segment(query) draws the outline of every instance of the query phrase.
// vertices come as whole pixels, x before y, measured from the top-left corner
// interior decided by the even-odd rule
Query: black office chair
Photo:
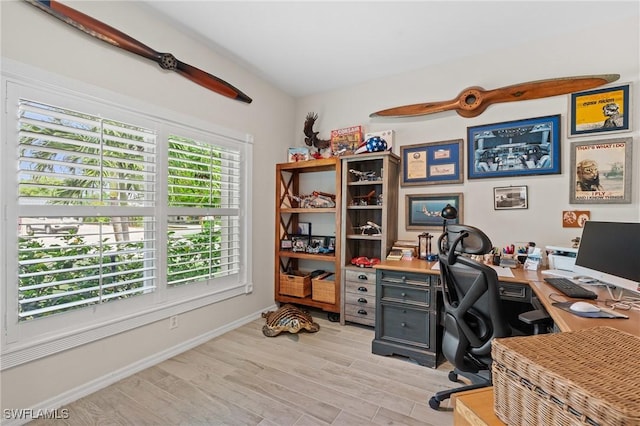
[[[477,228],[461,224],[453,224],[447,226],[447,231],[438,239],[440,272],[443,289],[444,315],[444,328],[442,342],[442,350],[445,357],[455,368],[448,376],[451,381],[457,381],[459,374],[469,379],[472,384],[454,389],[438,392],[429,400],[430,408],[438,409],[442,401],[449,398],[453,393],[490,386],[491,382],[491,341],[495,338],[511,336],[514,332],[504,311],[500,297],[498,277],[496,271],[482,263],[471,259],[468,255],[482,255],[490,252],[493,246],[486,234]]]

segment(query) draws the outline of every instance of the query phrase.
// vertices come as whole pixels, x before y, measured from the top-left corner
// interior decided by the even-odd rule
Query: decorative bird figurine
[[[321,158],[322,156],[320,153],[321,150],[329,148],[331,145],[331,141],[327,140],[319,139],[317,135],[319,132],[313,132],[313,126],[318,117],[318,115],[312,112],[307,114],[304,125],[305,143],[306,145],[315,147],[317,150],[317,154],[313,156],[316,158]]]

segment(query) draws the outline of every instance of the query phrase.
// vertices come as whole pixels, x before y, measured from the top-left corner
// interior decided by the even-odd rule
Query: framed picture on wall
[[[632,137],[591,141],[587,142],[575,142],[571,143],[570,160],[570,204],[626,204],[631,203],[632,166]]]
[[[528,209],[528,188],[525,184],[521,186],[495,187],[494,190],[494,210]]]
[[[463,139],[445,141],[405,146],[401,146],[401,159],[402,175],[401,186],[413,186],[443,184],[454,184],[463,182],[462,160],[463,156]]]
[[[469,127],[467,129],[468,159],[468,179],[550,174],[561,174],[560,139],[560,115],[549,116]]]
[[[569,137],[608,133],[625,132],[631,130],[630,83],[615,86],[574,93],[570,95],[571,99],[570,104]]]
[[[454,206],[458,213],[458,218],[447,220],[448,224],[462,223],[463,219],[463,193],[448,193],[446,194],[406,195],[406,202],[405,209],[406,215],[405,226],[407,230],[417,230],[442,229],[445,220],[441,216],[442,210],[448,205]]]

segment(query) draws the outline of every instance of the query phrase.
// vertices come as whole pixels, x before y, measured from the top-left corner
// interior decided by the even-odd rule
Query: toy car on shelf
[[[370,258],[362,256],[360,257],[356,257],[351,260],[351,264],[362,268],[369,268],[380,263],[380,259],[378,258]]]

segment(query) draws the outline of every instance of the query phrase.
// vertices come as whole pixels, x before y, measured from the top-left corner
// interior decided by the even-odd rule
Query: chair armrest
[[[533,325],[534,329],[534,334],[539,334],[547,332],[549,327],[553,326],[553,321],[549,314],[543,309],[539,309],[522,313],[518,315],[519,320],[528,325]]]

